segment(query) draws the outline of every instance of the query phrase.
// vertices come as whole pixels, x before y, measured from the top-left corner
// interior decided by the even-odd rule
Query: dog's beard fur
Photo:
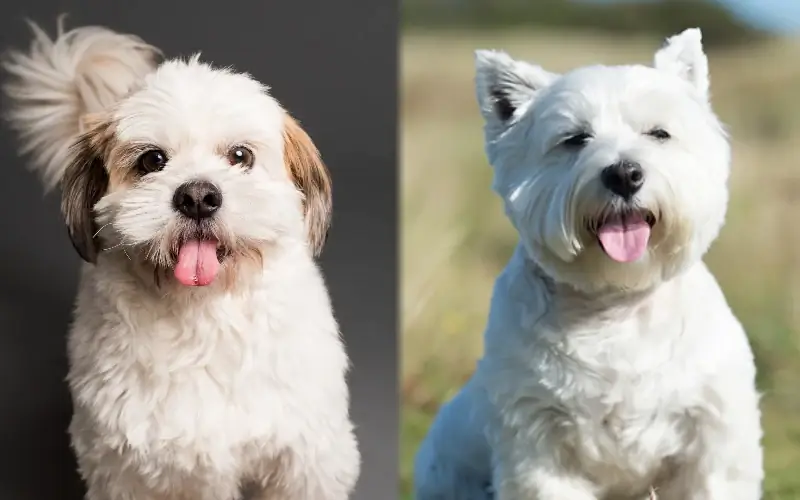
[[[264,253],[268,251],[274,241],[267,238],[247,238],[239,236],[225,223],[213,220],[196,221],[174,215],[152,237],[141,240],[132,239],[124,227],[126,217],[112,206],[99,214],[98,221],[110,220],[100,226],[95,236],[101,246],[101,252],[113,252],[122,253],[131,263],[135,269],[145,276],[151,272],[154,285],[162,287],[171,280],[171,275],[178,261],[179,252],[182,246],[192,240],[217,242],[217,258],[220,263],[219,276],[215,279],[222,282],[227,289],[233,288],[237,279],[251,275],[257,275],[257,271],[263,266]]]
[[[518,231],[530,258],[551,278],[583,290],[646,289],[671,278],[698,261],[716,237],[723,221],[727,203],[727,185],[730,153],[725,134],[707,102],[707,63],[692,30],[657,53],[655,69],[641,66],[583,68],[561,76],[513,59],[502,53],[483,51],[478,52],[477,91],[484,116],[487,154],[495,172],[494,187],[504,201],[507,215]],[[611,260],[599,244],[597,231],[602,222],[613,216],[637,212],[650,223],[651,232],[646,253],[634,262],[622,263]],[[615,195],[601,183],[600,174],[604,168],[623,159],[640,165],[646,177],[643,187],[629,200]],[[585,145],[570,148],[561,142],[577,132],[587,132],[590,136]],[[646,134],[652,127],[664,127],[671,135],[662,141]]]

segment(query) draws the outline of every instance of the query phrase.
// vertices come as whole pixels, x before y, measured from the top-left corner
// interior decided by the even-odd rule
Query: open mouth
[[[633,210],[613,213],[593,222],[591,229],[596,236],[600,246],[608,257],[615,261],[623,263],[632,262],[640,259],[647,250],[652,228],[657,222],[655,215],[650,210]]]
[[[187,239],[179,245],[174,272],[175,278],[182,284],[186,286],[205,286],[211,284],[217,277],[225,251],[216,239]]]

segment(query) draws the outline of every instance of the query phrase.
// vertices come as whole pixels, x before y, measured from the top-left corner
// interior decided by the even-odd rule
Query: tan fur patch
[[[103,123],[106,119],[106,113],[85,113],[79,117],[79,130],[82,135],[97,127]]]
[[[304,207],[309,244],[314,254],[319,255],[326,240],[331,220],[332,202],[332,187],[329,172],[320,155],[318,150],[309,136],[294,118],[287,114],[284,121],[284,159],[285,165],[296,187],[304,194]]]
[[[109,192],[115,192],[132,187],[135,182],[140,178],[142,174],[136,167],[136,163],[141,154],[152,147],[148,145],[136,144],[113,144],[106,157],[110,179]]]
[[[116,192],[132,186],[140,176],[135,167],[135,163],[141,153],[148,149],[150,145],[132,144],[119,144],[116,139],[116,126],[105,113],[88,113],[81,116],[80,121],[83,132],[83,137],[88,139],[88,143],[101,158],[108,173],[109,178],[108,193]]]
[[[106,122],[101,122],[83,134],[73,146],[71,161],[65,170],[61,183],[62,187],[62,212],[73,245],[83,259],[89,262],[95,263],[99,249],[99,244],[95,237],[96,227],[93,214],[93,207],[109,189],[109,176],[105,166],[105,158],[113,143],[113,127]]]

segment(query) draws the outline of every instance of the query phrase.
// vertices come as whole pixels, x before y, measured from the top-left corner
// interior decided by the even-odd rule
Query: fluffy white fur
[[[725,134],[709,103],[708,67],[699,29],[690,29],[672,38],[656,53],[654,66],[587,66],[559,76],[496,51],[477,52],[477,95],[485,121],[486,152],[495,172],[494,186],[520,236],[519,246],[495,285],[485,337],[485,353],[468,385],[442,409],[418,453],[414,469],[417,500],[642,500],[654,487],[660,500],[755,500],[761,497],[762,461],[760,414],[753,357],[745,332],[732,313],[716,281],[701,260],[724,222],[730,154]],[[646,254],[634,262],[620,263],[604,254],[591,222],[622,209],[648,210],[655,220]],[[622,159],[639,163],[645,174],[642,189],[625,205],[599,179],[602,169]],[[568,146],[562,141],[579,133],[588,134],[583,146]],[[669,132],[670,139],[658,139],[648,134],[655,126]]]
[[[348,411],[347,359],[323,279],[314,260],[330,218],[330,188],[325,170],[309,138],[260,84],[247,75],[209,66],[198,59],[158,61],[159,51],[136,37],[92,26],[59,33],[54,41],[34,25],[35,39],[29,52],[13,52],[4,67],[13,76],[5,88],[13,106],[9,117],[47,187],[62,186],[65,217],[74,245],[84,259],[76,310],[68,341],[74,417],[69,430],[90,500],[236,500],[246,493],[249,498],[291,500],[343,500],[349,497],[359,473],[360,459]],[[209,286],[181,286],[171,274],[178,244],[195,233],[209,234],[221,241],[222,270]],[[210,223],[186,220],[173,208],[172,195],[180,184],[200,178],[218,185],[224,201]],[[156,147],[170,158],[162,169],[152,172],[137,171],[140,153]],[[225,157],[232,145],[246,145],[255,157],[251,168],[236,164]]]

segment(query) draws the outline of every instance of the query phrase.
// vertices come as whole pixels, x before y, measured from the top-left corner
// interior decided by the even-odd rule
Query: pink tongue
[[[606,254],[614,260],[623,263],[637,260],[646,252],[650,234],[650,227],[640,214],[635,214],[609,220],[601,226],[597,233],[602,247]]]
[[[217,241],[207,241],[189,240],[182,245],[179,252],[177,264],[174,271],[175,278],[182,284],[188,286],[204,286],[210,284],[215,278],[219,270],[220,264],[217,258]]]

